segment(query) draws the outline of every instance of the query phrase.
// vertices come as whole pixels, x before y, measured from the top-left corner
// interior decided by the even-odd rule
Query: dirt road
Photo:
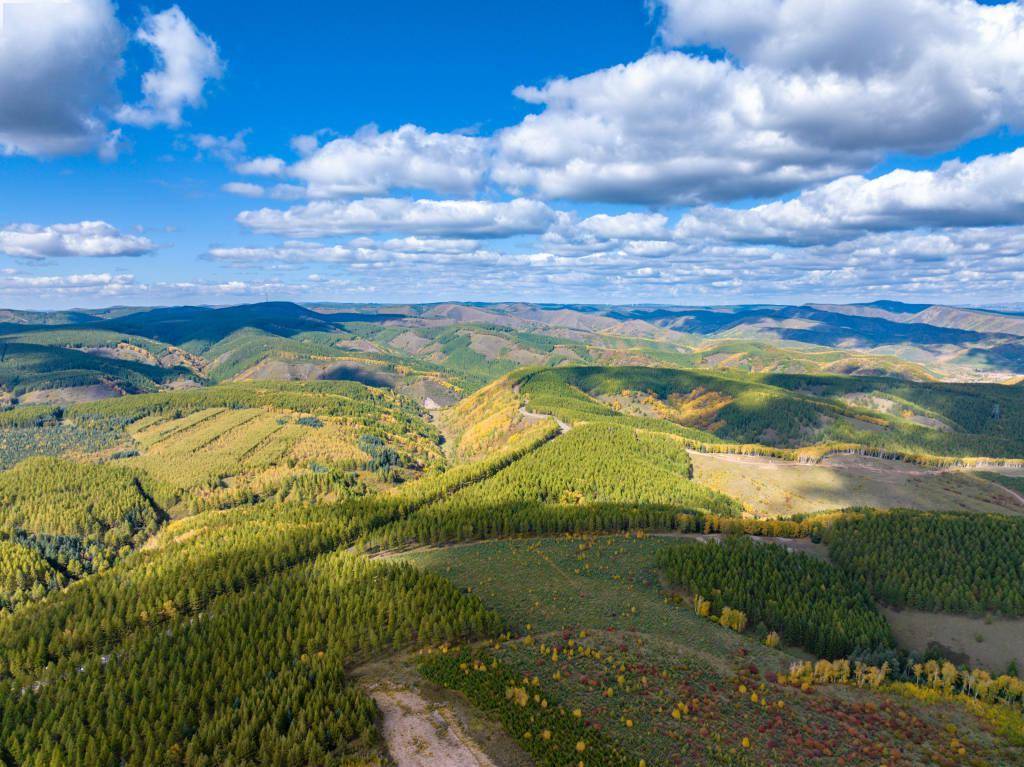
[[[375,700],[383,716],[382,731],[390,754],[397,767],[496,767],[495,763],[464,733],[456,717],[446,706],[429,702],[413,689],[386,681],[379,681],[366,690]]]

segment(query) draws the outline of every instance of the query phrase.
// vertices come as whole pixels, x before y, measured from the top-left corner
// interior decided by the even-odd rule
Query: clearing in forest
[[[492,712],[541,764],[579,743],[584,754],[614,756],[608,764],[682,764],[705,765],[793,764],[850,766],[964,764],[958,748],[987,764],[1020,764],[1023,751],[983,726],[962,706],[946,701],[925,702],[868,689],[836,685],[812,686],[804,690],[777,681],[800,655],[762,646],[753,633],[739,634],[697,616],[689,605],[669,601],[654,566],[656,551],[678,544],[678,539],[615,535],[484,542],[409,553],[408,559],[453,581],[501,613],[520,634],[517,639],[424,656],[423,668],[427,678],[463,692],[476,706]]]
[[[696,482],[738,499],[757,516],[788,516],[856,506],[883,508],[909,508],[925,510],[958,510],[1010,514],[1024,514],[1024,504],[1004,488],[966,472],[932,470],[901,462],[863,456],[843,455],[831,456],[816,464],[787,461],[767,457],[691,452]]]

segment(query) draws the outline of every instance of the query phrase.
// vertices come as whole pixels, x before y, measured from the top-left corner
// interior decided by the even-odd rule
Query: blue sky
[[[0,37],[0,305],[43,309],[117,304],[228,303],[262,299],[361,301],[512,300],[682,304],[902,299],[956,303],[1001,303],[1019,300],[1024,281],[1024,66],[1024,9],[1018,1],[987,7],[968,0],[835,0],[740,0],[727,6],[707,0],[477,3],[249,3],[112,4],[109,0],[8,4]]]

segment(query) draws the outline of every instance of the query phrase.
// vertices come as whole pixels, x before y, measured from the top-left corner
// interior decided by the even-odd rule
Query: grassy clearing
[[[880,608],[900,645],[919,654],[935,648],[943,655],[969,666],[991,669],[1003,673],[1013,662],[1018,669],[1024,668],[1024,618],[982,617],[927,612],[915,610],[897,610],[884,606]]]
[[[457,585],[476,594],[521,632],[546,632],[574,629],[634,631],[682,644],[714,662],[724,662],[745,645],[755,661],[770,669],[783,670],[793,657],[751,643],[747,638],[706,622],[691,611],[665,601],[654,559],[658,551],[678,544],[678,538],[616,535],[584,538],[574,537],[497,541],[418,551],[405,555],[416,564],[447,577]]]
[[[987,731],[965,708],[945,702],[927,704],[864,689],[827,686],[804,691],[775,683],[775,673],[786,669],[794,657],[697,617],[690,609],[666,602],[654,568],[655,552],[675,544],[677,539],[607,536],[491,542],[414,552],[406,558],[448,578],[500,612],[525,637],[458,654],[453,664],[436,653],[425,658],[427,675],[465,692],[472,702],[502,719],[539,764],[553,763],[545,750],[563,748],[564,730],[584,725],[582,740],[607,749],[610,742],[618,752],[651,765],[844,765],[858,767],[1021,763],[1024,752]],[[527,693],[523,706],[508,712],[502,682],[495,701],[489,675],[514,680]]]
[[[694,481],[736,498],[754,515],[769,517],[788,516],[855,506],[883,508],[910,508],[924,510],[959,510],[989,513],[1024,514],[1024,504],[991,484],[965,472],[937,472],[901,462],[862,456],[833,456],[816,465],[763,457],[702,453],[693,451]]]

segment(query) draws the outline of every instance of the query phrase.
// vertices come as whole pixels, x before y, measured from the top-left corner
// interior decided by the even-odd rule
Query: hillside
[[[750,306],[699,308],[509,304],[333,305],[277,302],[218,308],[187,307],[45,314],[11,312],[0,328],[0,387],[11,400],[69,402],[231,380],[347,379],[394,389],[443,406],[522,366],[584,364],[702,367],[760,373],[879,375],[915,380],[1009,380],[1024,373],[1024,351],[1020,315],[950,307],[886,303],[866,305]]]
[[[490,765],[806,765],[844,767],[1017,764],[1024,761],[1024,573],[1024,501],[1018,497],[1024,464],[1024,387],[949,380],[898,358],[690,335],[634,316],[640,309],[451,304],[416,307],[291,307],[165,310],[100,313],[78,328],[26,323],[6,342],[17,360],[43,349],[104,383],[139,381],[102,400],[32,402],[60,373],[19,383],[0,417],[0,691],[0,761],[19,767],[149,765],[403,765],[409,754],[459,754]]]

